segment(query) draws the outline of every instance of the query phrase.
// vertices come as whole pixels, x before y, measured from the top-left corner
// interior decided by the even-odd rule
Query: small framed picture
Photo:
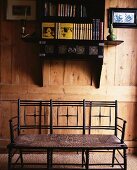
[[[109,11],[109,27],[112,22],[113,26],[113,27],[118,28],[129,28],[133,27],[136,28],[137,26],[137,9],[135,8],[110,8]]]
[[[7,0],[7,6],[6,19],[9,20],[19,20],[23,19],[28,20],[35,20],[36,18],[36,0]]]

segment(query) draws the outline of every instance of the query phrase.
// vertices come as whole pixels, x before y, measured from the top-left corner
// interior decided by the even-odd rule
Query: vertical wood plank
[[[80,61],[76,60],[78,61],[68,61],[66,62],[64,80],[64,85],[91,85],[92,81],[91,76],[91,70],[92,68],[90,66],[90,62],[88,61]]]
[[[0,112],[0,125],[1,123],[0,133],[2,137],[3,138],[8,139],[9,137],[9,124],[8,120],[10,119],[11,115],[10,116],[11,111],[10,113],[11,109],[11,103],[9,102],[5,102],[1,104],[1,108],[2,112]]]
[[[136,38],[135,38],[137,34],[137,30],[135,29],[129,29],[127,33],[127,29],[124,29],[120,30],[120,28],[117,32],[120,38],[121,37],[124,41],[123,45],[122,43],[121,45],[121,49],[120,46],[117,48],[117,55],[116,72],[116,85],[137,85],[136,75],[137,71],[136,69],[137,65],[137,54],[136,45],[135,45],[137,42]],[[122,76],[117,76],[120,75]],[[121,50],[122,49],[124,50]]]
[[[12,82],[11,77],[11,47],[9,46],[1,46],[1,83],[6,84],[11,84],[11,80]]]
[[[116,54],[116,48],[115,46],[113,47],[105,47],[104,54],[104,58],[102,70],[101,79],[101,85],[104,85],[102,86],[107,85],[105,86],[110,85],[114,85],[115,79],[115,73],[116,69],[115,71]]]
[[[63,82],[64,76],[64,61],[51,61],[50,74],[50,85],[63,85],[63,84],[64,80]]]
[[[43,58],[42,69],[43,82],[43,86],[50,85],[50,61],[48,60],[44,60]]]
[[[137,130],[137,125],[136,120],[137,122],[137,116],[136,112],[137,108],[137,103],[134,103],[131,102],[127,103],[119,103],[118,108],[118,113],[121,115],[118,115],[122,117],[127,121],[126,128],[126,137],[125,135],[126,140],[133,141],[135,141],[137,138],[137,133],[136,128]]]
[[[0,69],[2,64],[1,61],[1,32],[2,18],[2,9],[1,11],[2,5],[2,1],[0,1]],[[0,83],[1,81],[1,68],[0,70]]]

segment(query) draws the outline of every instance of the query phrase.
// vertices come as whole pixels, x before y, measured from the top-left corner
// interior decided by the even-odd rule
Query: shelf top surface
[[[27,37],[22,38],[22,40],[28,42],[33,43],[33,42],[41,44],[54,44],[59,43],[64,44],[68,43],[67,44],[73,43],[76,44],[74,43],[78,44],[76,43],[81,44],[85,44],[83,43],[94,45],[92,44],[97,44],[104,43],[102,44],[107,45],[114,46],[119,45],[125,41],[121,40],[116,40],[112,41],[104,40],[81,40],[65,39],[43,39],[36,37],[27,36]]]

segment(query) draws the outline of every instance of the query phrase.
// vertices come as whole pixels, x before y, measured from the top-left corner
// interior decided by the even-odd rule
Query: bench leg
[[[114,167],[115,155],[115,149],[113,149],[112,160],[112,167]]]
[[[124,170],[127,170],[127,158],[126,149],[124,149],[123,153],[124,151]]]
[[[12,158],[12,149],[10,148],[8,148],[8,170],[11,170]]]
[[[82,168],[84,165],[84,152],[86,151],[82,150]]]
[[[88,170],[89,168],[89,150],[86,150],[86,169]]]
[[[53,151],[51,149],[51,166],[52,168],[53,158]]]
[[[23,167],[23,161],[22,150],[20,150],[20,154],[21,164],[22,169]]]
[[[51,169],[52,167],[52,161],[53,151],[51,149],[47,149],[47,169]]]

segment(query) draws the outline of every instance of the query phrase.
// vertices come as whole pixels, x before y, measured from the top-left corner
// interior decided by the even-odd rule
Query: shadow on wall
[[[38,55],[38,44],[36,43],[23,42],[23,40],[21,40],[21,21],[19,20],[6,20],[6,1],[2,0],[0,2],[0,35],[1,51],[0,55],[2,63],[0,70],[1,72],[1,83],[16,84],[21,84],[25,85],[30,84],[34,84],[41,85],[41,61]],[[26,28],[29,33],[34,32],[37,26],[36,21],[29,21]]]
[[[14,48],[15,50],[14,58],[15,62],[15,66],[14,66],[16,74],[17,76],[19,73],[19,82],[21,81],[24,85],[24,83],[31,84],[41,85],[42,83],[42,70],[41,59],[38,55],[38,44],[23,42],[23,40],[20,40],[20,43]]]

